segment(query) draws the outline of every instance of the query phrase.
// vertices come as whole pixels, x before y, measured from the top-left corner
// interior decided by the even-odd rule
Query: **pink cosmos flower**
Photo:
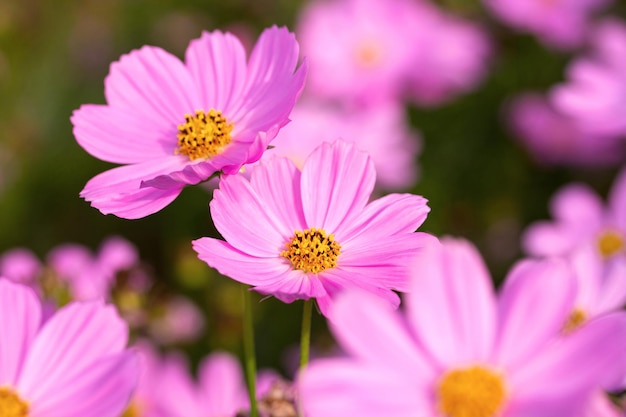
[[[409,17],[414,14],[409,11],[417,6],[409,0],[333,0],[311,2],[301,11],[297,32],[305,55],[310,59],[311,69],[307,83],[310,94],[345,101],[374,102],[397,97],[401,93],[403,77],[410,63],[411,55],[407,49],[407,40],[416,29],[413,21]]]
[[[478,253],[468,243],[449,241],[440,246],[432,245],[419,260],[410,292],[406,298],[407,310],[404,316],[368,294],[344,293],[334,305],[332,330],[341,345],[352,357],[314,361],[300,378],[300,393],[307,417],[382,416],[495,417],[576,416],[626,349],[626,314],[607,315],[566,336],[558,335],[571,308],[575,289],[566,264],[556,260],[522,262],[511,271],[498,297],[494,294],[490,277]]]
[[[522,31],[534,34],[542,42],[548,46],[559,49],[570,49],[578,46],[584,41],[589,29],[589,23],[593,14],[611,3],[611,0],[483,0],[487,7],[499,18],[505,23]]]
[[[574,61],[567,70],[567,82],[556,86],[551,93],[552,99],[559,110],[575,119],[582,129],[589,132],[598,134],[620,136],[626,135],[626,120],[623,109],[626,104],[626,63],[623,59],[626,53],[626,23],[619,20],[606,20],[597,27],[594,33],[592,54]]]
[[[555,194],[550,203],[550,210],[555,221],[541,221],[531,224],[525,232],[522,238],[522,244],[526,252],[533,256],[551,256],[566,255],[576,248],[588,244],[594,245],[599,256],[609,261],[626,260],[626,170],[623,170],[614,183],[606,206],[595,192],[585,184],[572,184],[564,187]]]
[[[416,157],[421,147],[421,137],[411,129],[402,108],[396,104],[389,103],[363,108],[344,108],[310,100],[296,105],[291,115],[292,122],[280,131],[273,143],[274,149],[264,153],[263,160],[267,160],[276,156],[289,157],[298,168],[302,167],[309,154],[322,143],[335,141],[338,137],[354,143],[356,147],[369,153],[375,166],[377,175],[377,187],[388,189],[406,189],[415,184],[417,177]]]
[[[3,416],[54,417],[118,417],[124,409],[137,382],[138,365],[135,353],[126,349],[128,328],[113,309],[99,301],[68,304],[43,323],[41,305],[32,289],[0,278],[0,385],[0,410]]]
[[[15,248],[3,253],[0,257],[0,275],[15,282],[35,286],[35,283],[43,267],[42,263],[33,252],[25,248]]]
[[[549,165],[595,166],[619,163],[625,159],[626,151],[622,138],[614,135],[601,135],[583,131],[575,119],[559,112],[547,99],[536,93],[527,93],[516,97],[506,110],[507,122],[516,137],[538,163]]]
[[[204,34],[189,44],[184,62],[159,48],[147,46],[123,56],[119,61],[113,64],[105,83],[106,105],[85,105],[73,113],[74,134],[79,144],[92,155],[105,161],[127,165],[109,170],[91,179],[80,194],[103,213],[131,219],[143,217],[158,211],[174,200],[185,185],[202,182],[218,171],[230,174],[236,173],[242,165],[258,160],[280,128],[288,122],[288,116],[303,86],[306,64],[297,69],[298,45],[293,35],[284,28],[271,27],[262,33],[247,63],[243,46],[233,35],[217,31]]]
[[[241,176],[231,176],[222,181],[210,205],[215,226],[227,241],[204,237],[192,243],[200,258],[223,274],[246,284],[253,285],[256,291],[272,295],[285,302],[301,299],[316,298],[322,313],[327,314],[330,300],[343,289],[353,287],[361,288],[376,294],[397,306],[400,298],[391,290],[407,291],[411,260],[419,249],[437,239],[426,233],[413,233],[424,221],[429,210],[423,197],[407,194],[392,194],[367,204],[375,182],[375,172],[371,158],[348,143],[339,140],[331,144],[325,143],[316,149],[305,162],[301,171],[287,158],[276,158],[260,164],[253,170],[249,181]]]

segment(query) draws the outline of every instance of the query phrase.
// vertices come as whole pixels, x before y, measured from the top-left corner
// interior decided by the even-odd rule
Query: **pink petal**
[[[498,333],[497,361],[507,367],[522,366],[544,348],[547,343],[559,335],[569,315],[573,310],[576,294],[576,282],[572,272],[563,261],[556,259],[549,259],[542,261],[523,261],[516,265],[508,275],[500,293],[498,311],[500,319]]]
[[[201,108],[201,102],[195,85],[189,72],[182,62],[176,57],[157,47],[145,46],[121,57],[119,61],[112,64],[109,74],[105,80],[105,94],[107,101],[110,106],[119,108],[144,119],[159,127],[159,131],[174,128],[183,123],[185,114],[190,114],[197,110],[209,110]],[[176,143],[175,136],[171,142]]]
[[[24,360],[41,323],[41,303],[32,289],[26,286],[13,283],[4,278],[0,278],[0,386],[7,385],[12,386],[17,382]]]
[[[388,236],[397,234],[414,232],[425,220],[430,209],[427,205],[427,200],[423,197],[411,194],[391,194],[370,202],[354,222],[335,232],[336,239],[356,239],[361,234],[366,235],[367,240],[371,240],[371,235]]]
[[[214,352],[200,364],[199,371],[199,382],[202,391],[201,394],[206,414],[212,416],[226,416],[235,415],[238,410],[248,407],[247,397],[243,373],[240,365],[236,358],[229,354],[222,352]]]
[[[604,280],[598,299],[596,301],[597,313],[603,313],[620,309],[626,305],[626,259],[617,259],[605,267]]]
[[[73,113],[71,120],[74,127],[73,132],[79,145],[93,156],[109,162],[122,164],[135,163],[170,155],[174,155],[174,150],[177,143],[177,125],[170,125],[162,126],[153,124],[146,118],[123,109],[115,107],[99,105],[84,105]]]
[[[416,380],[408,378],[387,367],[355,361],[337,359],[333,360],[320,360],[312,363],[300,378],[298,387],[306,417],[344,417],[348,416],[371,417],[391,416],[398,417],[414,417],[418,415],[429,415],[431,407],[427,391],[420,388]]]
[[[421,380],[426,384],[429,379],[434,377],[434,370],[424,357],[400,314],[389,306],[389,304],[370,294],[358,291],[347,291],[337,297],[331,312],[333,334],[341,346],[352,356],[371,364],[378,364],[389,368],[410,378]]]
[[[300,182],[301,174],[292,162],[286,158],[274,158],[267,162],[262,162],[255,167],[251,175],[251,184],[260,196],[264,196],[264,203],[266,210],[272,212],[282,225],[292,228],[291,232],[293,233],[297,230],[302,230],[306,229],[301,199]]]
[[[186,65],[196,86],[198,86],[203,110],[207,111],[211,109],[222,111],[227,119],[231,116],[228,111],[233,106],[232,99],[241,96],[246,78],[246,53],[239,39],[229,33],[223,33],[219,31],[214,31],[210,33],[203,32],[201,37],[190,42],[186,52],[185,59]]]
[[[450,366],[485,360],[491,355],[495,334],[495,299],[489,274],[480,256],[474,247],[468,242],[459,240],[444,240],[442,245],[432,245],[424,250],[414,265],[414,276],[407,300],[409,319],[415,333],[425,348],[440,364]]]
[[[522,246],[525,252],[532,256],[536,256],[540,257],[547,256],[555,256],[564,255],[574,247],[580,239],[576,232],[570,228],[561,225],[546,221],[540,221],[530,225],[523,234],[522,239]]]
[[[90,180],[81,192],[81,196],[104,214],[114,214],[119,217],[131,219],[141,218],[159,211],[173,201],[180,193],[185,183],[172,183],[170,188],[163,188],[141,187],[142,181],[151,179],[163,173],[178,169],[182,161],[172,156],[157,162],[153,161],[140,164],[122,166],[103,172]]]
[[[298,224],[285,223],[281,213],[276,213],[270,208],[276,203],[270,203],[269,207],[265,205],[265,200],[271,201],[275,198],[272,194],[260,195],[254,187],[241,175],[229,176],[221,180],[219,190],[214,191],[214,197],[210,204],[212,217],[216,228],[229,244],[241,251],[252,256],[267,257],[279,257],[281,252],[292,238],[295,228]],[[286,179],[281,184],[288,186],[290,179]],[[289,210],[290,206],[284,209]]]
[[[24,364],[17,388],[27,398],[35,403],[54,397],[61,386],[67,386],[105,356],[120,353],[126,344],[128,335],[127,325],[118,315],[114,307],[104,305],[99,301],[92,302],[73,303],[61,309],[45,323],[32,345]]]
[[[311,153],[305,163],[302,172],[302,199],[304,212],[307,224],[311,227],[323,228],[327,233],[334,233],[347,218],[352,218],[361,212],[367,203],[375,183],[375,172],[373,164],[369,156],[365,153],[357,150],[353,144],[338,140],[332,144],[324,143]]]
[[[285,28],[278,28],[274,26],[263,31],[252,52],[249,61],[247,78],[245,88],[245,95],[239,103],[233,105],[233,118],[238,134],[246,136],[255,131],[267,131],[274,126],[282,126],[288,121],[288,117],[303,88],[307,69],[306,63],[296,69],[299,52],[299,47],[294,35]]]
[[[140,369],[136,352],[127,351],[122,353],[105,357],[94,362],[88,367],[64,380],[59,380],[44,397],[32,401],[32,414],[38,417],[63,417],[86,416],[118,417],[125,409],[136,386]]]
[[[626,169],[623,169],[614,181],[609,198],[609,206],[613,217],[618,227],[619,227],[624,231],[626,231]]]
[[[564,187],[553,198],[550,205],[550,209],[555,219],[568,223],[586,225],[587,228],[593,228],[599,226],[602,222],[604,214],[604,206],[602,201],[596,193],[589,186],[582,184],[575,184]]]

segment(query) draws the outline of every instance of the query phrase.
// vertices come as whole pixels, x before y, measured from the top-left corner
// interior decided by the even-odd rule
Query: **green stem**
[[[306,367],[309,361],[310,340],[313,300],[309,299],[304,301],[303,315],[302,319],[300,355],[300,370],[303,371]]]
[[[256,363],[255,350],[254,335],[252,315],[251,296],[247,286],[242,285],[241,287],[243,292],[243,308],[244,318],[243,337],[245,364],[247,386],[250,404],[250,417],[258,417],[256,394]]]

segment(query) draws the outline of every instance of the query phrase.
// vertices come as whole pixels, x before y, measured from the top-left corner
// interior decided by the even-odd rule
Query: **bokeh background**
[[[136,245],[143,263],[158,280],[161,291],[184,294],[192,299],[205,315],[205,331],[198,340],[173,347],[187,350],[195,361],[214,348],[240,352],[241,306],[239,285],[217,274],[196,258],[189,241],[204,236],[216,236],[209,214],[210,190],[200,187],[187,188],[177,200],[159,213],[134,221],[103,215],[77,196],[87,180],[113,165],[99,161],[82,150],[74,140],[69,116],[83,103],[104,103],[103,82],[111,63],[125,53],[146,44],[159,46],[181,57],[190,40],[199,36],[202,30],[220,29],[233,32],[251,44],[264,28],[276,23],[293,29],[303,2],[292,0],[231,0],[227,1],[171,0],[150,1],[146,0],[0,0],[0,252],[19,246],[29,248],[44,260],[47,253],[61,243],[76,242],[95,250],[106,237],[118,234]],[[437,2],[440,7],[483,25],[491,36],[495,52],[488,65],[488,75],[475,90],[439,107],[427,109],[411,105],[406,107],[412,126],[420,131],[423,141],[419,157],[420,181],[411,191],[429,199],[432,210],[422,230],[438,235],[462,236],[476,243],[498,282],[511,265],[521,257],[520,234],[531,221],[548,218],[548,198],[562,185],[572,181],[586,182],[604,196],[620,166],[597,166],[590,168],[539,165],[514,138],[503,122],[503,107],[514,95],[527,90],[544,91],[564,78],[564,69],[577,53],[551,51],[529,35],[520,34],[496,21],[477,0],[449,0]],[[255,293],[255,326],[259,364],[288,371],[290,352],[299,339],[300,304],[284,305],[273,299],[263,300]],[[314,318],[314,350],[322,351],[333,346],[321,317]],[[626,17],[626,4],[620,0],[602,14]]]

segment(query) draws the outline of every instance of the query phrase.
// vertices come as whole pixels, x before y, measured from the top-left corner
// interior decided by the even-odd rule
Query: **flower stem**
[[[242,285],[241,287],[243,292],[243,304],[244,322],[243,333],[244,355],[245,361],[246,379],[250,405],[250,417],[258,417],[256,394],[256,362],[254,336],[251,302],[251,295],[247,286]]]
[[[306,367],[309,361],[310,339],[311,327],[312,311],[313,303],[312,298],[304,301],[303,315],[302,319],[300,355],[300,370],[303,371]]]

